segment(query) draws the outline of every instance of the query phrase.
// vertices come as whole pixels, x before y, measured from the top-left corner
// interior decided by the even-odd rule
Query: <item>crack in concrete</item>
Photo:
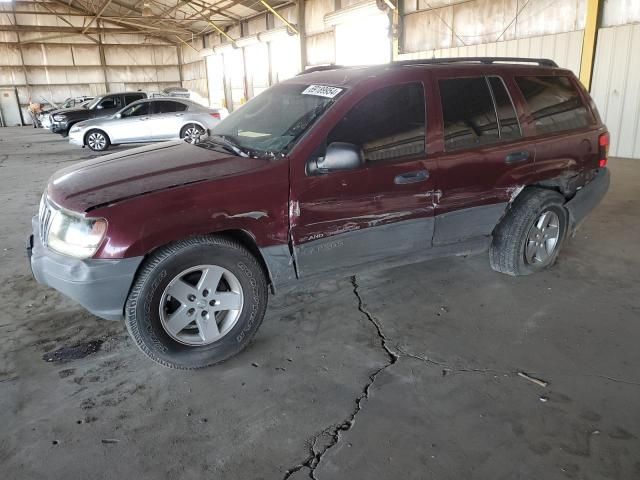
[[[363,301],[359,293],[356,276],[352,276],[351,281],[353,288],[353,292],[358,301],[358,309],[375,328],[381,345],[388,357],[388,361],[381,367],[369,376],[369,381],[364,387],[361,394],[355,400],[356,405],[354,409],[348,417],[341,423],[330,427],[317,434],[308,442],[310,453],[308,457],[302,462],[287,470],[284,475],[283,480],[290,478],[293,474],[305,468],[309,468],[309,477],[313,480],[317,480],[315,476],[315,471],[325,454],[332,448],[339,443],[342,438],[343,434],[351,429],[355,423],[356,417],[363,407],[362,402],[369,398],[370,391],[379,374],[398,361],[400,355],[388,346],[388,341],[380,325],[373,315],[369,311],[365,309]],[[328,443],[317,449],[318,440],[324,435],[328,435],[329,439]]]
[[[283,480],[287,480],[294,474],[306,468],[310,479],[316,480],[315,471],[326,453],[341,441],[343,434],[353,427],[356,417],[363,407],[362,402],[369,397],[370,391],[379,374],[394,364],[402,357],[412,358],[453,372],[501,375],[508,377],[513,377],[517,375],[517,371],[503,371],[486,368],[462,367],[455,367],[447,363],[404,351],[397,346],[393,350],[388,344],[388,340],[382,329],[381,325],[371,312],[365,309],[363,300],[359,293],[359,287],[355,274],[351,279],[354,294],[358,301],[358,309],[375,328],[381,345],[388,357],[388,361],[381,367],[369,376],[369,381],[364,387],[361,394],[355,400],[356,405],[354,410],[342,423],[328,427],[306,442],[310,454],[300,463],[292,467],[285,472]],[[640,383],[615,378],[599,374],[582,374],[625,384],[640,386]],[[330,438],[326,444],[318,448],[319,439],[326,435]]]

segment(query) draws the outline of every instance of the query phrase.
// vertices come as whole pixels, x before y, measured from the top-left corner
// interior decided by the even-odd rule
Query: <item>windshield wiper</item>
[[[205,139],[202,143],[210,143],[221,146],[226,150],[239,156],[247,157],[250,155],[243,150],[240,146],[223,135],[216,134],[209,137]]]

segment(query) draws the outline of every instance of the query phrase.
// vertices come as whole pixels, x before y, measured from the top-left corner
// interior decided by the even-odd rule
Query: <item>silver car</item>
[[[229,114],[225,108],[210,109],[188,100],[164,97],[140,100],[132,103],[110,117],[94,119],[80,122],[74,125],[69,132],[69,143],[77,145],[86,146],[95,151],[104,151],[111,145],[129,143],[142,143],[180,139],[193,143],[203,134],[207,132]]]

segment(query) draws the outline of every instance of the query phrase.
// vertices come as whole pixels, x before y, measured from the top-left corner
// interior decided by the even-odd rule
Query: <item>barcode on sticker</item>
[[[344,89],[330,86],[316,85],[310,85],[301,93],[304,95],[309,95],[320,96],[328,98],[333,98],[340,93]]]

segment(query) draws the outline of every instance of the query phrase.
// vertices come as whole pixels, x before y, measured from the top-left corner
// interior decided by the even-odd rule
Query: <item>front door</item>
[[[313,275],[336,270],[356,271],[357,267],[381,265],[386,261],[395,261],[420,252],[426,252],[431,246],[433,227],[433,197],[436,164],[426,154],[426,133],[424,84],[417,77],[414,81],[385,87],[374,91],[357,102],[337,123],[308,161],[313,162],[324,155],[327,146],[335,142],[344,142],[362,148],[364,160],[360,167],[352,170],[315,174],[309,171],[292,180],[291,232],[298,273],[303,278]]]
[[[149,124],[150,102],[146,102],[134,103],[122,111],[120,118],[110,121],[109,126],[108,133],[112,143],[142,142],[150,140],[151,134]]]

